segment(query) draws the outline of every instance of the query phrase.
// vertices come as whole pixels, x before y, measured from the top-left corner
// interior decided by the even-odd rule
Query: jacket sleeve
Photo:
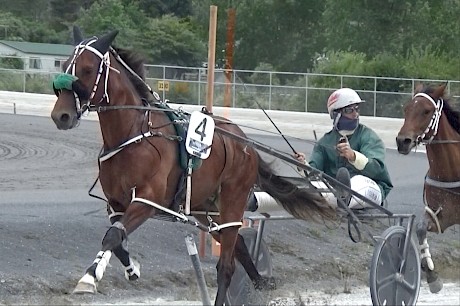
[[[368,161],[364,168],[361,171],[362,174],[369,177],[373,179],[380,179],[384,176],[386,176],[386,168],[384,163],[385,157],[385,147],[383,142],[377,134],[371,129],[367,129],[365,133],[361,139],[362,140],[360,148],[358,151],[367,157]]]
[[[323,152],[323,147],[321,143],[322,142],[317,142],[314,147],[314,148],[310,157],[309,165],[312,167],[317,169],[321,171],[324,171],[324,159],[326,155],[326,152]]]

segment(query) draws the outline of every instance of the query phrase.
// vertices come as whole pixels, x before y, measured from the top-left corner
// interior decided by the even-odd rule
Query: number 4
[[[207,118],[204,118],[200,124],[196,127],[195,132],[197,134],[201,136],[201,142],[206,137],[205,130],[206,128]],[[200,129],[201,127],[201,131]]]

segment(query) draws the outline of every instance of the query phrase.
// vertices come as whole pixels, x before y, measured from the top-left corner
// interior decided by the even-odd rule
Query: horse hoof
[[[443,285],[442,281],[438,280],[435,281],[430,283],[428,283],[429,287],[431,293],[438,293],[443,287]]]
[[[82,294],[89,293],[93,294],[97,293],[97,289],[95,284],[93,283],[91,283],[79,282],[73,291],[73,294]]]

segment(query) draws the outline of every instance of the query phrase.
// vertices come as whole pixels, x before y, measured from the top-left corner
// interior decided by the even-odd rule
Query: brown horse
[[[148,219],[159,213],[168,214],[180,221],[193,224],[210,232],[221,245],[221,254],[217,264],[217,279],[218,287],[215,304],[222,306],[235,268],[234,256],[242,264],[257,289],[274,289],[274,281],[261,276],[253,264],[243,239],[238,233],[251,189],[256,184],[276,198],[286,210],[298,218],[309,219],[317,217],[329,219],[336,216],[335,209],[327,204],[316,190],[299,188],[274,174],[267,163],[262,160],[254,149],[233,138],[217,133],[220,129],[245,138],[239,127],[225,119],[212,116],[216,126],[209,157],[196,164],[189,181],[187,177],[192,164],[184,168],[179,160],[182,138],[175,125],[184,125],[189,114],[182,113],[182,119],[174,120],[167,115],[172,112],[144,82],[143,61],[131,51],[110,47],[118,32],[114,31],[105,35],[84,40],[80,30],[74,27],[75,50],[64,66],[65,73],[58,76],[52,84],[58,97],[51,115],[58,129],[65,130],[77,127],[81,114],[87,111],[97,111],[103,142],[103,148],[99,159],[100,165],[99,178],[105,196],[108,202],[108,212],[111,225],[102,241],[102,249],[77,285],[75,292],[96,292],[96,285],[101,279],[112,253],[116,255],[124,266],[126,279],[133,280],[139,278],[139,268],[129,255],[124,242],[129,235]],[[189,222],[186,206],[189,198],[190,212],[200,223]]]
[[[460,120],[459,113],[453,110],[444,96],[446,85],[424,87],[421,85],[416,88],[414,98],[404,107],[405,121],[396,138],[398,153],[407,154],[416,146],[421,143],[426,144],[426,152],[429,164],[429,169],[425,178],[424,191],[425,213],[423,219],[417,226],[417,235],[421,246],[422,260],[422,268],[426,273],[431,292],[439,292],[442,288],[442,283],[439,279],[434,267],[426,237],[427,231],[441,233],[451,226],[460,223],[460,169],[459,165],[460,159]]]

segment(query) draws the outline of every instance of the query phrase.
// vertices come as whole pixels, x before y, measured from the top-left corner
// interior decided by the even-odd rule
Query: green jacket
[[[353,135],[348,136],[349,143],[352,149],[363,154],[368,158],[368,162],[361,171],[357,169],[344,158],[339,156],[335,148],[341,137],[337,130],[333,129],[324,135],[316,144],[311,155],[309,164],[313,167],[335,178],[337,172],[340,167],[346,167],[349,171],[351,177],[360,174],[374,180],[379,186],[382,192],[382,199],[385,199],[393,186],[387,169],[385,163],[385,146],[379,136],[371,129],[361,124],[359,124]]]

